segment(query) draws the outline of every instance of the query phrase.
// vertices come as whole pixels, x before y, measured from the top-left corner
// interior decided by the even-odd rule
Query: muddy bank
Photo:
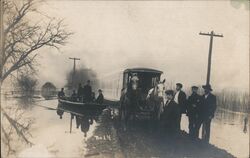
[[[130,128],[125,131],[120,128],[120,122],[115,118],[117,117],[112,118],[112,110],[105,110],[99,118],[98,124],[94,134],[87,142],[87,146],[88,150],[85,157],[126,157],[130,158],[137,157],[167,157],[171,158],[186,157],[197,157],[204,158],[208,157],[221,158],[230,158],[235,156],[222,149],[220,149],[212,145],[202,143],[201,141],[196,141],[190,140],[186,132],[182,132],[181,135],[175,138],[171,137],[167,137],[164,133],[160,133],[145,126],[135,126]]]
[[[230,158],[234,156],[222,149],[220,149],[212,145],[206,144],[199,141],[196,142],[189,139],[188,135],[184,132],[180,133],[182,134],[176,138],[164,136],[163,134],[159,134],[142,130],[143,129],[135,129],[124,132],[119,132],[118,136],[121,143],[122,152],[125,154],[125,157],[163,157],[174,158],[185,157],[196,158],[194,157],[205,158],[209,157],[218,158]]]
[[[102,114],[99,118],[97,122],[98,124],[96,127],[96,128],[92,137],[87,140],[87,151],[85,155],[85,157],[108,157],[106,158],[115,157],[124,157],[121,151],[121,148],[117,133],[117,131],[115,128],[111,114],[111,110],[106,110],[108,109],[104,110]]]

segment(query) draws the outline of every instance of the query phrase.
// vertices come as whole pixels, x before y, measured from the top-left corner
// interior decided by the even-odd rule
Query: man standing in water
[[[212,90],[211,85],[204,85],[202,86],[204,90],[204,95],[202,97],[202,108],[201,113],[203,125],[202,135],[202,139],[206,142],[208,143],[210,138],[210,129],[211,121],[214,116],[215,111],[217,106],[216,103],[216,96],[211,93]]]
[[[177,83],[176,86],[176,92],[174,96],[174,101],[179,105],[180,109],[180,115],[178,119],[179,123],[178,125],[180,130],[181,118],[181,114],[185,114],[186,112],[186,96],[185,92],[182,91],[182,89],[183,85],[181,83]]]
[[[196,86],[192,86],[192,94],[188,97],[187,104],[187,114],[189,121],[189,134],[192,139],[197,139],[198,137],[199,132],[197,127],[198,123],[198,121],[200,118],[199,114],[200,108],[201,96],[197,93],[198,89],[198,87]]]

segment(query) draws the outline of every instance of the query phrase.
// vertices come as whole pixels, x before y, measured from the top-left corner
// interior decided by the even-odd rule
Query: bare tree
[[[1,157],[7,157],[14,154],[18,151],[19,143],[19,141],[24,142],[29,145],[33,145],[33,143],[28,139],[31,137],[31,133],[29,131],[31,126],[33,122],[33,119],[25,115],[25,111],[21,109],[22,108],[16,106],[12,107],[5,108],[1,108],[2,118],[1,123],[2,121],[1,132],[1,146],[2,148],[1,153]]]
[[[0,10],[0,46],[1,50],[0,55],[0,93],[1,91],[1,87],[5,79],[12,75],[16,71],[23,71],[30,70],[34,71],[35,69],[36,58],[38,54],[38,50],[45,47],[50,47],[54,48],[59,49],[60,46],[64,45],[69,37],[72,33],[68,32],[62,20],[57,19],[48,17],[41,19],[37,19],[37,22],[35,22],[34,18],[31,21],[31,17],[40,17],[42,16],[34,16],[37,14],[41,15],[37,9],[37,5],[40,4],[41,0],[0,0],[1,5]],[[15,145],[13,138],[15,134],[16,135],[27,144],[33,144],[28,140],[29,133],[29,129],[31,124],[30,120],[23,120],[26,118],[22,113],[18,114],[17,112],[21,112],[22,110],[18,110],[14,112],[10,111],[5,107],[1,107],[1,118],[6,119],[3,121],[1,121],[1,139],[3,144],[7,149],[7,155],[16,151],[13,145]],[[1,152],[1,158],[3,155],[1,150]],[[1,99],[0,100],[0,106],[1,104]]]
[[[46,23],[44,19],[37,22],[33,22],[27,17],[29,16],[34,15],[38,12],[36,8],[38,1],[32,0],[9,0],[4,2],[3,6],[4,6],[3,14],[4,16],[4,21],[3,25],[4,29],[3,36],[3,46],[2,59],[0,73],[0,84],[2,84],[5,79],[16,70],[20,70],[27,69],[34,70],[34,66],[35,60],[38,54],[37,51],[39,49],[47,46],[59,49],[60,46],[65,44],[67,39],[72,33],[67,32],[64,25],[62,20],[58,20],[54,18],[46,18]]]
[[[30,76],[22,74],[17,80],[17,88],[18,92],[22,93],[24,95],[22,96],[28,97],[32,97],[35,93],[35,89],[38,83],[37,79],[35,78],[33,77],[35,76]]]

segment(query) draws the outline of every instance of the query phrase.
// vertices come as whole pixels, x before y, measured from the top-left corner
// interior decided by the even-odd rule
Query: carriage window
[[[159,77],[157,76],[155,77],[153,77],[152,80],[152,85],[153,87],[156,86],[156,85],[159,81]]]
[[[153,77],[152,80],[152,86],[154,87],[155,86],[157,82],[156,77]]]
[[[123,88],[126,88],[127,87],[128,79],[128,73],[124,73],[123,78]]]

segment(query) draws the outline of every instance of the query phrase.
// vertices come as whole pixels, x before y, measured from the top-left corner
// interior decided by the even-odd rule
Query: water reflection
[[[87,133],[89,130],[90,125],[94,124],[93,123],[93,119],[91,118],[85,117],[87,116],[81,116],[83,117],[79,116],[76,115],[76,124],[78,129],[80,125],[81,129],[82,133],[83,131],[85,138],[87,135]]]
[[[241,129],[242,132],[247,133],[247,130],[249,126],[248,121],[249,114],[240,112],[235,112],[227,110],[220,108],[218,108],[215,115],[216,122],[219,124],[224,125],[236,126],[236,127]]]
[[[248,121],[248,117],[245,117],[244,121],[244,125],[243,132],[246,133],[247,133],[247,127]]]
[[[1,107],[1,147],[2,145],[1,152],[2,157],[11,157],[15,156],[19,149],[20,150],[22,147],[27,146],[31,146],[35,144],[31,141],[32,134],[30,130],[32,125],[34,124],[34,118],[26,111],[30,106],[23,103],[29,103],[29,100],[23,100],[13,101],[14,99],[5,98],[2,100],[3,104]]]
[[[57,111],[57,115],[61,116],[60,117],[61,120],[64,113],[64,110],[58,108]]]
[[[220,108],[218,108],[216,113],[215,118],[212,123],[212,138],[211,143],[228,151],[237,157],[248,157],[249,151],[249,129],[249,123],[248,121],[249,115],[248,113],[236,112]],[[240,146],[238,145],[241,144]]]
[[[91,154],[114,152],[117,148],[121,148],[117,144],[117,132],[113,125],[112,116],[119,111],[115,110],[110,110],[106,109],[103,111],[88,111],[85,109],[80,107],[59,105],[57,100],[46,100],[36,99],[32,102],[14,98],[16,99],[9,99],[4,102],[4,106],[15,107],[17,106],[27,112],[21,118],[22,120],[29,116],[35,121],[30,132],[33,135],[30,141],[34,143],[36,147],[40,144],[45,148],[31,148],[33,152],[39,149],[39,152],[45,150],[56,157],[81,157],[78,149],[83,150],[89,149]],[[245,117],[249,115],[242,113],[234,112],[218,108],[216,114],[215,118],[212,122],[211,144],[213,144],[219,148],[224,149],[228,152],[238,157],[248,157],[249,145],[249,120]],[[132,133],[128,135],[130,139],[128,141],[130,145],[133,142],[140,144],[141,139],[133,140],[134,136],[143,135],[144,131],[140,133]],[[32,157],[34,153],[30,153],[28,146],[23,157]],[[183,127],[187,128],[188,120],[182,119]],[[69,134],[70,124],[73,130],[73,134]],[[149,146],[155,146],[150,141]],[[17,145],[16,141],[11,145]],[[17,149],[16,146],[11,146]],[[53,135],[50,133],[57,133]],[[19,150],[24,149],[20,147]],[[87,139],[83,138],[84,135]],[[125,138],[126,136],[121,136]]]
[[[57,111],[56,112],[60,119],[64,118],[63,117],[63,114],[66,112],[70,113],[71,117],[70,118],[70,134],[72,131],[72,124],[74,119],[75,121],[75,125],[76,129],[77,129],[81,128],[79,129],[84,133],[84,137],[87,137],[87,134],[89,130],[91,125],[92,125],[94,121],[97,122],[98,118],[98,117],[102,112],[102,110],[88,110],[84,109],[81,107],[77,107],[73,106],[65,105],[59,103],[57,107]]]

